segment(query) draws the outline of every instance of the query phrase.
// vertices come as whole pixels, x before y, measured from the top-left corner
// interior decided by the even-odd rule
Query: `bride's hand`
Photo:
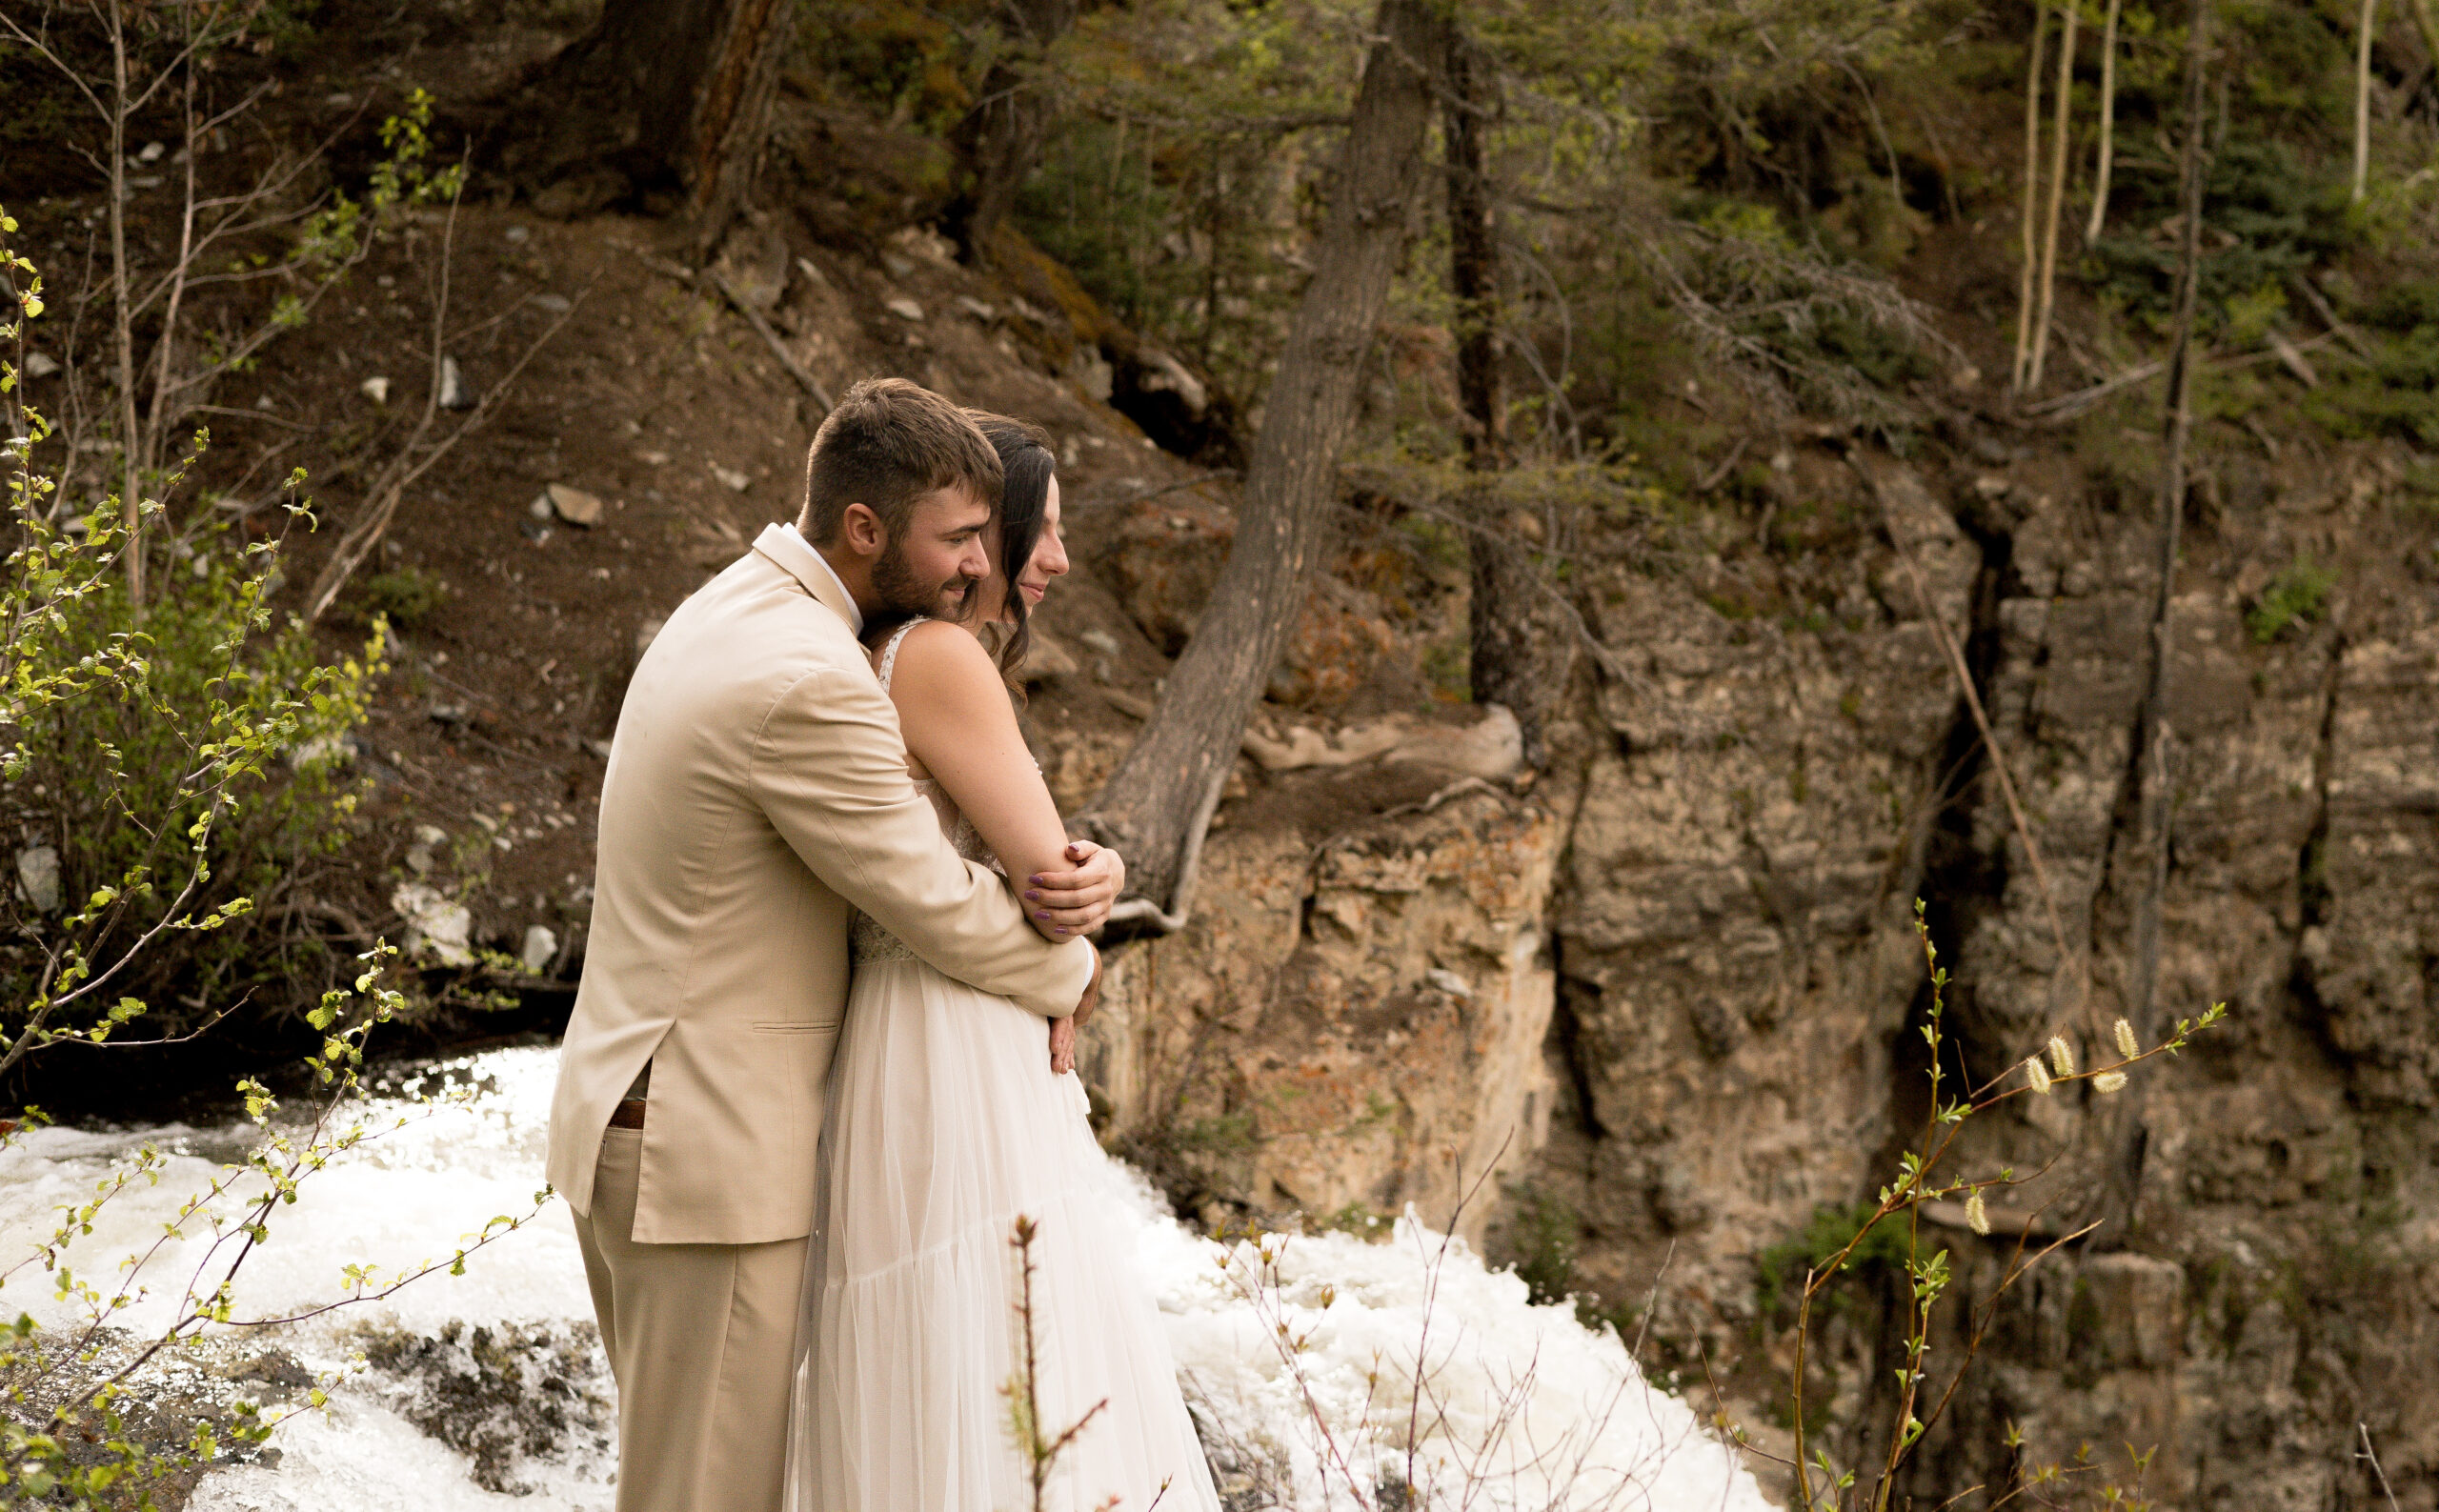
[[[1064,1075],[1074,1069],[1077,1036],[1077,1026],[1074,1017],[1050,1019],[1050,1051],[1053,1075]]]
[[[1072,870],[1037,872],[1028,878],[1023,897],[1036,921],[1062,937],[1089,933],[1103,924],[1125,881],[1125,865],[1119,852],[1088,840],[1074,840],[1066,847],[1063,857],[1076,864]]]

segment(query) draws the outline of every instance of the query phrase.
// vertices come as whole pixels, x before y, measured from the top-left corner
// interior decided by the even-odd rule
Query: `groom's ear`
[[[838,532],[839,540],[856,555],[877,557],[888,545],[888,532],[876,512],[863,503],[852,503],[842,512]]]

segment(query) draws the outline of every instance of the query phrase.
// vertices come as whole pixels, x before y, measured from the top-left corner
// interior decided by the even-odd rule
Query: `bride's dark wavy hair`
[[[969,411],[969,416],[999,456],[1003,477],[998,522],[998,560],[1007,581],[1004,612],[1009,618],[995,654],[1002,676],[1014,683],[1029,646],[1028,608],[1016,581],[1039,541],[1056,461],[1047,433],[1028,421],[985,412]]]

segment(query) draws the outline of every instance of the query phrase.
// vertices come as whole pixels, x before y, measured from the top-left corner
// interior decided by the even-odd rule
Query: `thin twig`
[[[2305,277],[2299,275],[2289,279],[2289,286],[2297,290],[2328,328],[2329,333],[2344,343],[2358,356],[2368,362],[2377,360],[2378,352],[2355,328],[2339,318],[2324,295]]]
[[[715,269],[705,269],[704,274],[762,339],[780,365],[821,408],[825,416],[836,406],[821,382],[791,353],[762,312],[743,298],[730,281]]]
[[[1695,483],[1693,491],[1696,494],[1707,494],[1724,479],[1745,454],[1750,442],[1750,435],[1740,435],[1734,445],[1717,466]]]
[[[1640,1351],[1646,1337],[1663,1280],[1673,1257],[1676,1241],[1672,1237],[1663,1261],[1656,1273],[1638,1329],[1634,1344],[1630,1350],[1629,1358],[1639,1362]]]
[[[1240,475],[1237,469],[1218,469],[1185,479],[1129,495],[1109,499],[1080,500],[1071,508],[1075,512],[1106,510],[1128,507],[1212,482],[1234,479]]]
[[[312,623],[322,615],[386,530],[406,490],[449,454],[452,449],[487,420],[528,364],[567,325],[600,280],[597,276],[518,357],[507,373],[484,393],[472,413],[418,461],[413,461],[415,447],[430,424],[436,400],[441,357],[435,339],[433,396],[428,402],[426,418],[371,492],[367,511],[342,539],[313,588],[305,618]]]
[[[2368,1462],[2392,1512],[2398,1512],[2397,1499],[2375,1452],[2366,1422],[2358,1421],[2358,1431],[2364,1446],[2359,1458]]]
[[[2156,376],[2167,369],[2166,359],[2153,359],[2092,386],[2022,407],[2021,413],[2028,416],[2057,415],[2062,418],[2081,413],[2110,393]]]
[[[2166,358],[2148,361],[2089,387],[2024,406],[2017,413],[2046,425],[2056,425],[2076,417],[2110,394],[2160,375],[2168,366]],[[2277,343],[2286,339],[2273,333],[2270,345],[2261,351],[2206,359],[2206,365],[2221,372],[2275,362],[2287,363],[2289,352],[2297,355],[2326,347],[2332,339],[2346,339],[2350,333],[2331,332],[2298,342],[2288,342],[2283,351]]]

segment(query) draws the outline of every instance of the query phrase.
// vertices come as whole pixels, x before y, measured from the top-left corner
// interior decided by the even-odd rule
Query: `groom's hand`
[[[1086,934],[1101,926],[1124,885],[1125,866],[1119,853],[1088,840],[1071,841],[1063,855],[1074,866],[1068,870],[1038,872],[1029,877],[1022,897],[1037,924],[1059,937]]]
[[[1077,1033],[1074,1018],[1050,1020],[1050,1050],[1053,1075],[1064,1075],[1074,1069]]]
[[[1069,1024],[1073,1028],[1079,1028],[1091,1016],[1097,1007],[1103,976],[1103,958],[1099,951],[1095,948],[1093,971],[1073,1016],[1053,1022]]]

